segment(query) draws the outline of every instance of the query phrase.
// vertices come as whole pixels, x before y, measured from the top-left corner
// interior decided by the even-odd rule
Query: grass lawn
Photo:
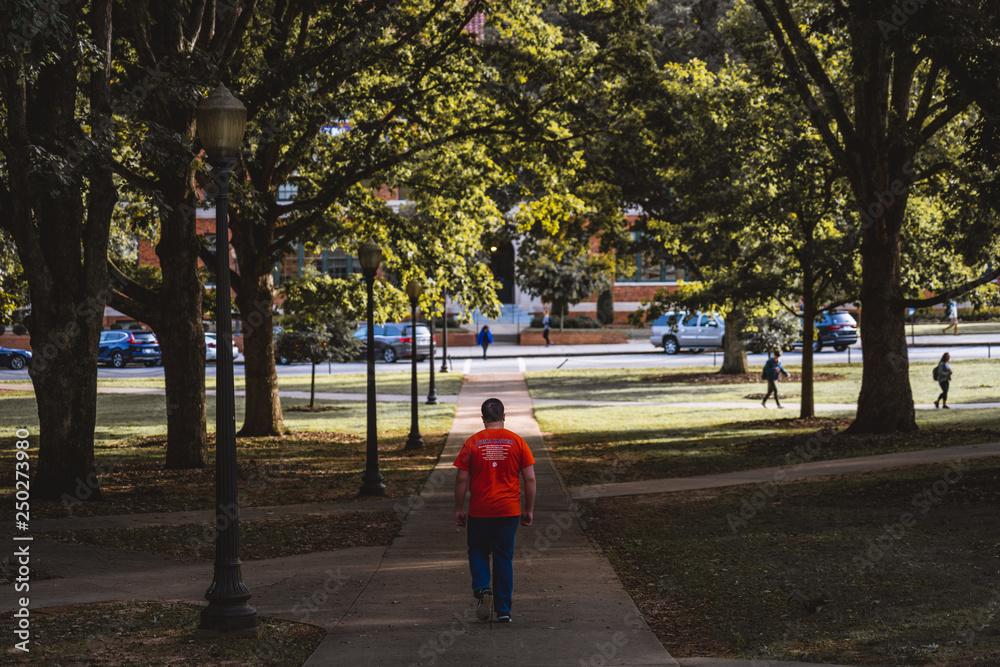
[[[165,455],[165,403],[163,395],[123,395],[104,394],[98,395],[96,461],[105,502],[72,504],[32,502],[32,518],[64,517],[70,512],[80,515],[190,510],[214,507],[214,440],[209,446],[209,466],[199,470],[178,471],[162,469]],[[366,438],[366,403],[318,401],[335,409],[328,412],[297,412],[288,409],[303,403],[302,399],[282,399],[289,435],[269,438],[238,438],[239,489],[243,506],[267,506],[327,500],[350,500],[356,498],[365,464]],[[410,426],[410,405],[403,403],[378,403],[380,468],[390,497],[405,497],[416,491],[430,472],[444,444],[454,416],[455,404],[419,405],[420,429],[426,445],[419,451],[403,451]],[[16,428],[27,428],[32,434],[31,462],[37,461],[37,414],[33,396],[0,396],[0,432],[13,433]],[[14,449],[0,451],[2,464],[13,470]],[[209,431],[214,431],[215,397],[208,396]],[[237,424],[242,422],[243,401],[237,400]],[[9,496],[14,490],[8,485],[0,493]]]
[[[963,322],[960,318],[958,328],[959,332],[959,336],[956,340],[960,342],[962,334],[993,334],[1000,333],[1000,322]],[[915,336],[928,335],[941,335],[945,326],[947,326],[947,322],[939,323],[915,323],[913,326],[913,332]],[[911,332],[911,326],[907,320],[906,329],[907,338]],[[947,334],[952,335],[954,330],[949,330]]]
[[[952,667],[1000,664],[1000,632],[991,622],[1000,606],[1000,578],[996,565],[1000,527],[995,518],[1000,496],[1000,460],[989,460],[947,465],[923,466],[772,487],[768,493],[756,487],[606,499],[583,505],[582,516],[659,638],[674,657],[706,656],[769,660],[796,660],[864,665],[948,665]],[[826,602],[813,614],[788,597],[794,593]]]
[[[203,605],[176,602],[134,601],[102,602],[32,610],[30,653],[8,652],[3,664],[18,665],[197,665],[295,666],[304,664],[326,635],[325,631],[313,625],[259,616],[263,632],[259,638],[204,639],[195,635]],[[12,612],[0,612],[0,618],[5,627],[14,627]]]
[[[328,374],[325,365],[318,365],[316,375],[316,392],[365,394],[367,390],[367,374]],[[409,365],[400,365],[398,372],[381,372],[376,375],[376,386],[379,394],[390,394],[409,395],[411,391],[411,373]],[[119,377],[98,379],[98,387],[119,387],[164,388],[164,378],[139,378]],[[461,387],[463,376],[459,373],[448,373],[444,374],[435,372],[435,393],[440,396],[457,395]],[[310,391],[310,376],[307,371],[304,375],[286,376],[279,376],[278,380],[279,390],[290,391]],[[428,391],[429,377],[426,364],[421,364],[418,369],[418,396],[426,397]],[[235,389],[242,390],[245,386],[245,377],[237,375],[234,379]],[[215,377],[206,377],[206,388],[212,391],[215,387]]]
[[[533,399],[606,401],[701,402],[734,401],[759,401],[766,389],[766,382],[759,379],[761,368],[752,368],[748,383],[728,384],[714,384],[717,374],[700,367],[670,369],[608,369],[532,372],[525,375]],[[992,360],[956,360],[952,364],[954,375],[949,394],[951,403],[985,402],[1000,402],[1000,364]],[[855,405],[861,386],[862,364],[821,364],[816,371],[829,378],[814,383],[815,402]],[[915,403],[931,404],[940,391],[931,374],[936,362],[910,362],[910,380]],[[793,402],[797,402],[800,395],[799,383],[782,379],[778,390]],[[794,376],[802,369],[795,365],[784,366]]]
[[[920,432],[881,436],[849,436],[837,433],[852,421],[855,409],[821,412],[816,419],[798,420],[793,410],[727,409],[673,409],[665,405],[627,405],[625,401],[704,402],[707,395],[717,400],[736,400],[742,395],[760,391],[760,384],[715,385],[694,381],[705,370],[564,371],[528,374],[531,396],[567,400],[567,404],[537,404],[534,412],[556,463],[569,487],[607,482],[609,471],[616,482],[694,476],[788,464],[787,456],[819,435],[819,447],[812,457],[814,461],[1000,440],[1000,413],[996,409],[944,410],[919,410],[917,415]],[[999,401],[995,387],[1000,386],[1000,366],[984,360],[958,363],[952,389],[953,405],[963,401]],[[824,365],[822,371],[844,377],[816,384],[817,402],[853,403],[860,380],[860,366]],[[925,391],[924,374],[929,381],[932,364],[914,364],[911,380],[916,392]],[[581,398],[623,402],[606,406],[574,405],[570,401]],[[791,393],[798,387],[790,383],[781,386]],[[933,401],[934,394],[916,400]]]

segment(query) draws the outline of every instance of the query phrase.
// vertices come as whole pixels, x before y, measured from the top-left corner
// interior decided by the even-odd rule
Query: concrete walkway
[[[792,465],[685,478],[660,479],[582,486],[568,489],[572,498],[582,500],[586,499],[674,492],[752,484],[770,484],[800,481],[812,478],[889,469],[917,465],[983,458],[1000,455],[1000,443],[989,443],[960,446],[929,450],[912,451],[852,458],[805,462]]]
[[[404,522],[402,529],[361,594],[306,665],[471,665],[576,666],[582,664],[635,665],[677,665],[645,623],[606,559],[597,553],[579,526],[573,507],[550,460],[537,425],[523,377],[516,373],[468,377],[459,397],[455,421],[440,462]],[[505,401],[508,427],[524,436],[535,455],[539,491],[533,526],[520,528],[515,549],[515,593],[510,626],[476,621],[465,544],[465,531],[453,524],[455,469],[450,465],[467,436],[482,428],[479,413],[481,402],[492,395]]]

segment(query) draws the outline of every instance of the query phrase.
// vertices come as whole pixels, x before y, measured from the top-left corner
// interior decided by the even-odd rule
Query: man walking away
[[[546,347],[551,346],[550,337],[551,320],[548,309],[543,310],[543,316],[542,320],[543,330],[543,336],[546,342]]]
[[[467,541],[473,593],[478,601],[476,613],[479,620],[488,620],[495,608],[497,622],[509,624],[513,589],[513,557],[515,533],[519,524],[527,526],[532,524],[536,487],[533,456],[525,441],[515,433],[504,428],[505,415],[502,401],[491,397],[482,404],[481,410],[484,429],[467,439],[453,465],[459,469],[455,487],[455,525],[467,527]],[[523,513],[520,498],[520,478],[524,479],[525,497]],[[468,489],[470,493],[468,516],[464,511],[465,496]],[[492,553],[492,583],[490,563]]]
[[[768,386],[767,392],[761,404],[766,408],[766,402],[773,392],[776,404],[779,409],[784,408],[780,404],[776,382],[779,376],[779,373],[787,377],[789,376],[781,364],[779,359],[781,355],[781,351],[777,349],[765,364],[762,375],[767,380]]]

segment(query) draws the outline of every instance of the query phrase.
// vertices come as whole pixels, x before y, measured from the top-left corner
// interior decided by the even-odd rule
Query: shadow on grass
[[[780,486],[749,515],[741,514],[758,490],[748,488],[601,500],[584,508],[591,535],[601,544],[647,620],[675,657],[698,655],[871,665],[971,665],[1000,664],[1000,637],[989,621],[1000,605],[1000,586],[995,565],[1000,528],[994,517],[1000,498],[1000,460],[926,466]],[[787,597],[794,592],[808,598],[823,593],[831,602],[813,615]]]

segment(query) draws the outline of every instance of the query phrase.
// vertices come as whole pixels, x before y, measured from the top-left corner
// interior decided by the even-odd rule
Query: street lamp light
[[[217,363],[216,456],[216,551],[213,581],[205,595],[209,603],[201,612],[199,630],[212,634],[259,636],[260,630],[256,610],[247,604],[252,594],[242,581],[239,553],[239,510],[237,488],[235,405],[232,354],[220,354]],[[212,168],[212,178],[218,189],[215,196],[216,216],[216,253],[217,338],[220,349],[230,350],[232,346],[228,212],[228,189],[246,124],[246,107],[221,84],[202,101],[196,110],[197,132]]]
[[[422,448],[423,442],[418,426],[417,385],[417,331],[416,312],[418,301],[423,292],[423,288],[420,282],[414,279],[407,284],[406,293],[409,298],[411,307],[411,429],[404,449],[410,450]]]
[[[358,255],[367,289],[367,424],[366,466],[360,491],[360,495],[372,495],[385,496],[387,487],[382,483],[383,477],[379,471],[377,442],[376,387],[375,381],[374,304],[373,287],[375,276],[382,259],[381,249],[373,239],[369,239],[359,247]]]

